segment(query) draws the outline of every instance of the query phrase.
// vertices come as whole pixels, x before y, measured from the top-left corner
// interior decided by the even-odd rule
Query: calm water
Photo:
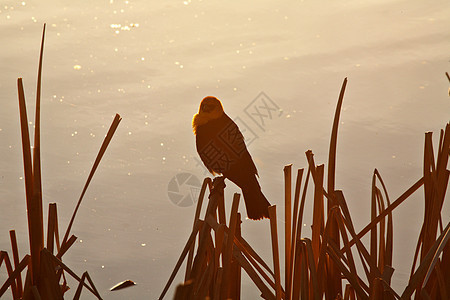
[[[393,201],[421,177],[424,131],[438,132],[449,120],[450,102],[445,71],[449,71],[450,6],[447,1],[350,1],[331,2],[319,1],[234,1],[225,3],[218,1],[86,1],[83,5],[68,1],[2,1],[0,7],[0,172],[0,249],[10,251],[8,230],[16,228],[21,256],[28,251],[28,244],[16,84],[17,77],[23,77],[32,122],[39,47],[43,22],[47,24],[43,76],[42,115],[42,150],[44,203],[57,202],[60,230],[64,231],[98,150],[115,113],[120,113],[123,119],[84,199],[72,231],[79,239],[65,256],[65,262],[79,274],[87,270],[105,299],[156,298],[160,293],[188,237],[193,222],[194,206],[182,207],[169,200],[168,183],[181,172],[191,174],[200,180],[206,175],[198,162],[190,121],[204,95],[214,95],[223,101],[225,111],[240,122],[251,142],[249,149],[259,170],[262,188],[268,199],[279,207],[279,226],[283,226],[283,166],[292,162],[296,168],[306,167],[304,152],[312,148],[317,163],[326,163],[330,130],[336,102],[344,76],[349,78],[339,132],[336,188],[344,190],[357,228],[362,228],[369,218],[369,207],[371,175],[375,166],[381,172]],[[395,211],[394,286],[400,293],[406,284],[423,212],[421,190]],[[270,263],[269,223],[243,220],[243,234]],[[247,114],[258,102],[261,91],[270,99],[274,114],[261,126]],[[119,292],[109,292],[110,287],[127,278],[139,285]],[[258,297],[258,291],[245,279],[243,291],[246,300]],[[312,206],[307,204],[304,231],[309,234]],[[227,190],[228,205],[236,188],[229,182]],[[450,216],[448,204],[444,209],[443,221],[448,222]],[[189,194],[190,190],[182,186],[181,195]],[[6,271],[2,267],[0,278],[3,283]]]

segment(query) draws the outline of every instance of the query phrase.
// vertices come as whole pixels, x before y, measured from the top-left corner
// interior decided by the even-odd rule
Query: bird
[[[268,208],[270,204],[262,192],[258,180],[258,172],[251,156],[246,147],[243,136],[237,125],[224,111],[221,101],[213,96],[208,96],[203,98],[200,104],[198,113],[194,115],[192,122],[193,131],[196,138],[196,149],[203,163],[210,173],[214,175],[222,175],[237,185],[242,190],[248,218],[255,220],[259,220],[265,218],[269,218]]]

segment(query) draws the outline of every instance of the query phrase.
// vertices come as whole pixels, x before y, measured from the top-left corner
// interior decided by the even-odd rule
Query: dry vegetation
[[[241,273],[242,269],[247,273],[264,299],[411,299],[449,299],[450,287],[450,223],[444,224],[441,215],[449,178],[448,161],[450,150],[450,123],[441,132],[435,157],[433,148],[432,133],[425,133],[423,176],[392,203],[380,175],[375,169],[372,180],[371,218],[366,226],[357,233],[353,225],[343,192],[334,188],[337,135],[341,107],[347,80],[345,78],[337,105],[331,136],[326,187],[324,186],[325,166],[315,164],[312,152],[307,150],[308,170],[298,169],[292,198],[292,165],[284,167],[285,180],[284,285],[281,281],[277,221],[276,205],[269,208],[273,260],[271,268],[241,236],[241,216],[238,212],[240,195],[235,193],[227,224],[224,202],[224,178],[216,178],[213,183],[208,177],[204,181],[197,205],[192,232],[170,277],[160,297],[164,297],[186,257],[185,283],[177,287],[174,299],[240,299]],[[79,282],[73,299],[79,299],[83,286],[99,299],[101,298],[87,271],[80,277],[62,262],[62,257],[78,238],[70,233],[76,214],[95,171],[121,119],[116,115],[98,154],[79,199],[62,241],[60,242],[56,203],[49,203],[46,245],[44,239],[40,154],[40,87],[45,26],[44,25],[39,64],[36,105],[34,145],[31,149],[22,79],[18,78],[18,85],[30,251],[20,260],[14,229],[10,231],[12,251],[12,261],[7,251],[0,251],[0,266],[5,265],[9,277],[0,288],[0,298],[10,288],[14,299],[62,299],[67,289],[66,273]],[[425,209],[424,218],[413,261],[409,283],[400,296],[391,286],[393,246],[393,226],[392,211],[423,186]],[[302,238],[301,227],[308,187],[313,189],[313,221],[311,238]],[[204,219],[200,219],[203,198],[208,188],[210,192]],[[371,235],[367,246],[360,240],[367,234]],[[356,259],[364,270],[358,273]],[[22,283],[22,273],[26,268],[26,277]]]
[[[449,178],[448,161],[450,150],[450,123],[441,131],[436,157],[433,152],[432,132],[425,133],[423,176],[400,196],[395,201],[391,201],[379,172],[375,168],[372,179],[371,218],[363,229],[356,232],[343,192],[335,189],[335,170],[337,135],[341,107],[347,81],[345,78],[339,97],[331,134],[326,187],[324,183],[325,165],[316,165],[311,151],[306,152],[308,167],[306,174],[303,168],[297,171],[294,195],[292,199],[292,165],[284,167],[285,181],[285,218],[284,239],[285,247],[284,261],[285,279],[282,285],[280,270],[281,259],[279,253],[276,206],[269,207],[273,260],[271,268],[241,236],[241,217],[237,210],[240,197],[238,193],[234,195],[228,224],[226,220],[224,205],[224,184],[222,178],[215,178],[213,184],[208,177],[204,181],[197,205],[193,230],[179,259],[159,299],[163,299],[187,255],[185,282],[177,287],[174,299],[240,299],[241,269],[247,273],[264,299],[411,299],[449,299],[450,291],[450,229],[450,223],[443,225],[441,214]],[[393,210],[406,200],[423,186],[425,206],[424,218],[413,261],[409,282],[400,295],[391,286],[391,278],[395,268],[392,264],[393,250]],[[302,238],[301,227],[308,187],[313,189],[312,238]],[[210,189],[209,200],[204,218],[199,219],[206,188]],[[369,242],[364,244],[361,240],[366,234],[370,235]],[[361,268],[356,268],[358,259]]]
[[[47,241],[44,245],[44,227],[42,198],[40,148],[40,97],[42,64],[45,29],[44,24],[41,46],[37,85],[34,142],[35,147],[31,148],[24,92],[21,78],[18,79],[18,88],[24,172],[30,252],[21,259],[18,250],[15,231],[11,229],[10,233],[12,252],[12,262],[7,251],[0,251],[0,268],[4,262],[9,277],[2,285],[0,289],[1,298],[10,287],[13,299],[29,299],[33,300],[48,299],[63,299],[64,294],[69,288],[65,277],[69,275],[79,282],[73,299],[80,299],[81,292],[84,287],[99,299],[102,299],[88,273],[84,272],[80,277],[62,262],[62,257],[78,238],[70,233],[76,214],[91,180],[121,119],[119,115],[116,115],[99,151],[74,211],[62,241],[60,243],[56,203],[49,203],[47,233]],[[22,281],[22,272],[26,269],[25,282]]]

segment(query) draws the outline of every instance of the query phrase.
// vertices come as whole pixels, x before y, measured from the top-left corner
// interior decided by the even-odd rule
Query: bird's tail
[[[257,220],[265,218],[269,218],[268,208],[270,204],[262,192],[260,187],[257,181],[256,177],[254,177],[254,181],[244,189],[242,189],[244,199],[248,218],[250,219]]]

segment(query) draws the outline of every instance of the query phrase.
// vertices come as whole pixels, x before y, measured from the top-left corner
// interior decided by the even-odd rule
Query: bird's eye
[[[209,112],[211,110],[211,106],[207,104],[203,104],[201,108],[203,110],[201,111]]]

